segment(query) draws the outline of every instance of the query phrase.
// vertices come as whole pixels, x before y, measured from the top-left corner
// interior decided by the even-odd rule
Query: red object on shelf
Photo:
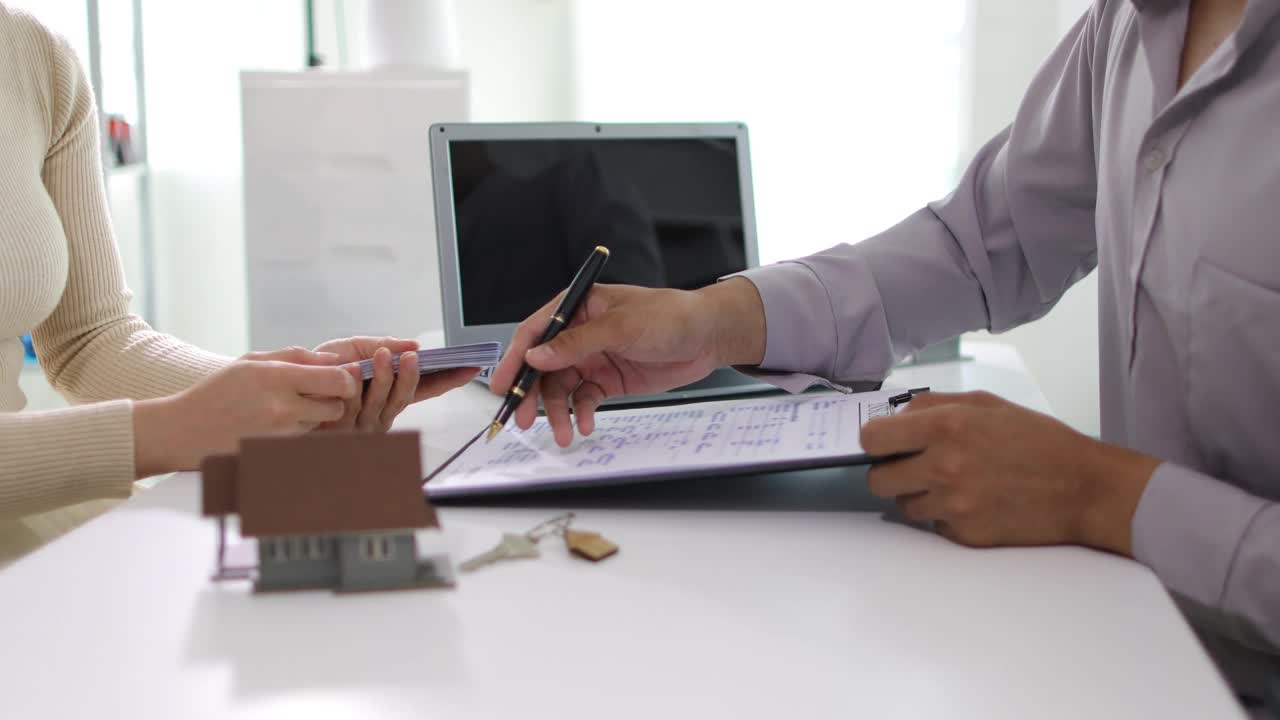
[[[107,116],[107,135],[110,148],[117,165],[124,165],[133,161],[131,136],[132,132],[131,126],[122,116],[113,114]]]

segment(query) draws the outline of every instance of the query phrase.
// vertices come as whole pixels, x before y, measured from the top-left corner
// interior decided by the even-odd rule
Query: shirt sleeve
[[[1280,653],[1280,503],[1260,498],[1232,485],[1180,466],[1166,463],[1157,468],[1144,491],[1132,524],[1134,556],[1153,570],[1169,590],[1185,604],[1189,604],[1198,620],[1207,619],[1216,630],[1249,649],[1274,655]]]
[[[1044,315],[1069,287],[1096,267],[1094,111],[1097,84],[1093,80],[1096,9],[1082,17],[1035,76],[1011,125],[980,149],[955,192],[927,206],[893,227],[856,245],[843,244],[808,257],[741,273],[758,287],[766,312],[766,350],[761,369],[819,376],[844,384],[881,380],[899,359],[924,347],[979,328],[999,332]],[[766,375],[763,379],[785,386],[804,382]]]
[[[121,398],[144,399],[174,394],[230,361],[151,329],[142,319],[128,312],[132,295],[127,288],[111,222],[103,182],[97,116],[93,96],[74,53],[63,39],[50,37],[53,46],[51,67],[50,142],[41,177],[64,229],[68,251],[68,279],[63,295],[51,315],[31,332],[41,365],[53,386],[73,400],[82,402]]]

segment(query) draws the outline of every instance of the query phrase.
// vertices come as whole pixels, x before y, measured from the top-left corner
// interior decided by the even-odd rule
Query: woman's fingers
[[[412,402],[418,402],[441,395],[450,390],[461,387],[474,379],[480,372],[481,368],[457,368],[424,375],[420,377],[414,397]]]
[[[356,420],[363,404],[363,394],[358,394],[352,397],[344,399],[344,414],[330,425],[328,429],[343,430],[351,429],[355,427]],[[362,385],[363,381],[360,375],[359,366],[349,365],[347,369],[357,384]]]
[[[298,346],[292,346],[273,351],[251,352],[246,354],[240,359],[258,361],[270,361],[287,362],[305,365],[333,365],[341,363],[340,355],[336,353],[318,350],[314,351]]]
[[[384,431],[389,430],[397,416],[412,402],[419,383],[420,376],[417,370],[417,356],[415,352],[404,352],[400,357],[400,371],[396,373],[394,382],[381,414],[380,430]]]
[[[373,355],[373,376],[365,392],[361,409],[357,416],[356,427],[361,430],[372,431],[380,428],[382,413],[394,382],[394,372],[392,368],[391,352],[385,348],[379,348]]]
[[[297,422],[314,425],[338,420],[345,413],[345,404],[341,399],[321,398],[298,396],[294,404],[294,417]]]

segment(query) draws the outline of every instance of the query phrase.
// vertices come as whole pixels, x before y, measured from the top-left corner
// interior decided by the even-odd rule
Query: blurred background
[[[762,263],[777,261],[868,237],[950,190],[975,150],[1008,122],[1033,72],[1088,6],[1087,0],[844,0],[793,0],[777,3],[718,0],[423,0],[430,38],[424,62],[465,74],[467,119],[475,121],[745,121],[749,127]],[[105,172],[115,228],[137,312],[159,329],[218,352],[237,355],[249,349],[251,312],[247,262],[241,71],[363,72],[383,60],[380,5],[403,0],[223,0],[217,3],[165,0],[6,0],[7,5],[28,10],[70,40],[97,89],[103,121]],[[980,332],[974,340],[1011,342],[1019,349],[1059,417],[1085,433],[1098,433],[1096,287],[1093,276],[1081,283],[1042,322],[995,337]],[[23,383],[35,409],[59,403],[35,372],[24,372]],[[334,134],[337,147],[355,139]]]

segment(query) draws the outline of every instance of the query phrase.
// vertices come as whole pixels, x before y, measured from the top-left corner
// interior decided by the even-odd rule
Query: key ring
[[[526,536],[535,541],[548,536],[561,536],[565,533],[575,517],[575,512],[567,512],[540,523],[526,533]]]

